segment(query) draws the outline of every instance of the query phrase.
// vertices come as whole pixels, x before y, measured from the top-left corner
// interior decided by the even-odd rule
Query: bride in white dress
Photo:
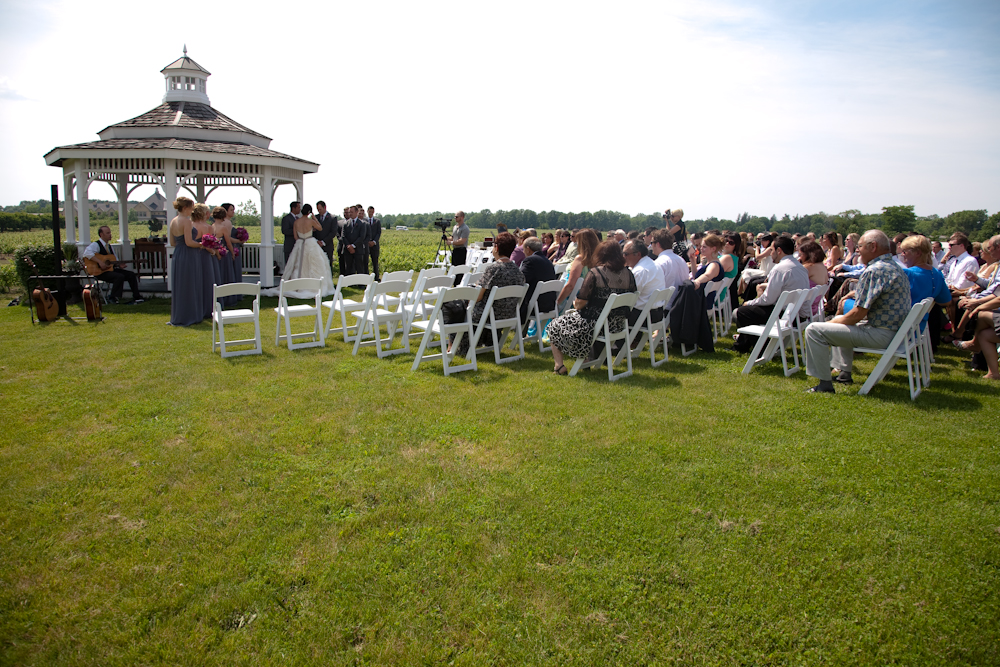
[[[296,241],[287,261],[282,276],[283,281],[299,278],[320,278],[322,282],[322,295],[327,296],[335,292],[332,276],[331,265],[327,256],[313,235],[313,231],[321,231],[321,225],[312,217],[312,207],[308,204],[304,204],[301,209],[302,216],[294,222],[294,230]],[[314,295],[306,295],[307,298]]]

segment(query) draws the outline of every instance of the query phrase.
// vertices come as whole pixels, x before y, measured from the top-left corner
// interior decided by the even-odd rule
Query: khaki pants
[[[854,347],[864,347],[883,349],[889,345],[896,334],[894,330],[865,326],[837,324],[826,322],[816,322],[808,325],[805,331],[807,366],[807,374],[820,380],[832,380],[831,363],[841,371],[852,372]]]

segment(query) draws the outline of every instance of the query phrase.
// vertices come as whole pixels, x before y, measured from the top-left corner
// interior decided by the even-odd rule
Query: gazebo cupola
[[[211,74],[187,56],[186,44],[183,50],[183,56],[161,70],[165,78],[166,90],[162,102],[193,102],[210,105],[209,99],[207,95],[207,79]]]

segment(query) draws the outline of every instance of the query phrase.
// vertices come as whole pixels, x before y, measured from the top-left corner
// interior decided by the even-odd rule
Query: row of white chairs
[[[539,283],[528,305],[528,325],[534,325],[534,334],[525,337],[518,313],[527,289],[526,285],[491,289],[479,324],[474,325],[470,307],[463,322],[445,323],[442,314],[443,304],[455,300],[475,302],[480,289],[466,285],[452,286],[459,274],[464,280],[476,274],[471,269],[455,271],[449,276],[440,268],[421,271],[411,291],[412,271],[388,273],[377,283],[372,273],[340,277],[332,300],[323,301],[320,295],[321,280],[305,278],[280,282],[275,344],[285,341],[290,350],[324,345],[328,335],[340,331],[346,344],[354,341],[353,355],[363,346],[374,345],[378,358],[410,352],[410,337],[421,336],[413,370],[423,361],[442,358],[445,375],[477,367],[477,355],[492,350],[497,364],[524,359],[526,342],[537,341],[540,353],[549,350],[542,339],[546,324],[570,307],[582,283],[580,278],[568,298],[550,311],[540,311],[539,299],[546,294],[558,295],[565,283],[558,279]],[[654,292],[631,331],[611,332],[608,316],[617,307],[634,307],[636,294],[612,295],[595,325],[591,344],[603,343],[603,351],[595,360],[577,359],[568,374],[575,376],[580,370],[607,364],[610,381],[632,375],[632,361],[650,344],[650,362],[654,368],[668,361],[667,327],[669,322],[669,307],[660,321],[652,322],[653,307],[670,303],[674,287]],[[779,353],[786,378],[801,369],[799,347],[805,364],[805,328],[814,321],[823,321],[823,303],[810,318],[800,317],[803,304],[812,303],[825,293],[826,286],[783,292],[765,324],[738,328],[738,333],[759,338],[742,372],[744,376]],[[213,352],[219,350],[222,357],[262,353],[259,317],[260,284],[215,285],[212,322]],[[855,348],[856,352],[881,355],[879,361],[858,393],[865,395],[888,373],[898,359],[906,359],[910,394],[913,401],[930,383],[932,356],[928,332],[919,326],[934,304],[929,298],[913,306],[891,343],[885,349]],[[234,340],[225,338],[225,325],[254,323],[255,338]],[[466,364],[452,364],[458,345],[449,345],[452,335],[466,334],[470,341]],[[515,317],[498,320],[492,305],[501,299],[516,299]],[[250,308],[223,309],[219,298],[236,295],[254,297]],[[314,321],[313,331],[292,333],[291,319],[308,318]],[[501,352],[512,332],[517,355],[503,357]],[[349,299],[343,292],[349,288],[365,288],[361,299]],[[305,303],[291,304],[287,301],[304,293],[316,293]],[[480,347],[478,343],[488,328],[493,345]],[[715,307],[725,328],[724,306],[716,297]],[[400,347],[392,348],[396,332],[402,332]],[[613,369],[623,361],[627,370],[616,374]],[[329,310],[324,327],[321,315],[323,307]],[[233,346],[254,345],[251,349],[229,350]],[[334,328],[334,315],[340,313],[340,326]],[[440,354],[430,354],[428,350],[439,344]],[[656,360],[656,349],[661,347],[664,356]],[[717,296],[724,280],[714,287]],[[358,320],[348,325],[348,315]],[[381,338],[384,326],[388,338]]]

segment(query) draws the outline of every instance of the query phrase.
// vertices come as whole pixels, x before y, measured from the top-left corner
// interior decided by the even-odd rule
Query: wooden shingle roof
[[[166,102],[139,116],[107,127],[101,133],[111,128],[180,127],[241,132],[266,139],[270,138],[241,125],[210,106],[194,102],[175,102]]]

